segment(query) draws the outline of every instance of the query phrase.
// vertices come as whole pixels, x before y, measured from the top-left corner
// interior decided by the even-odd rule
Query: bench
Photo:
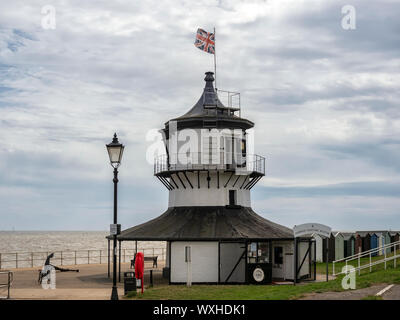
[[[153,263],[153,267],[156,267],[157,269],[157,262],[158,256],[144,256],[144,262],[149,261],[151,261]],[[131,260],[131,264],[130,267],[131,269],[134,268],[135,264],[136,255],[135,254],[134,259]]]

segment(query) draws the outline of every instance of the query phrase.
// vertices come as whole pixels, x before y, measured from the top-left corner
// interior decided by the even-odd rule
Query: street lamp
[[[120,225],[117,224],[117,193],[118,173],[117,169],[121,163],[124,147],[118,140],[116,133],[115,132],[112,142],[106,145],[111,165],[114,169],[114,176],[113,180],[114,184],[114,216],[113,223],[110,227],[111,235],[113,235],[113,285],[112,289],[111,300],[118,300],[118,295],[116,282],[117,276],[116,274],[117,270],[117,258],[116,254],[117,250],[117,236],[120,232]]]

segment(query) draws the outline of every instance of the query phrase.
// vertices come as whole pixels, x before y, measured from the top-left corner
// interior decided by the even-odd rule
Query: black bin
[[[124,272],[124,292],[125,296],[128,292],[132,291],[135,291],[136,293],[136,283],[135,272],[131,272],[133,271],[129,272]]]
[[[170,268],[168,267],[164,267],[163,269],[162,276],[163,278],[168,279],[169,277],[170,272]]]

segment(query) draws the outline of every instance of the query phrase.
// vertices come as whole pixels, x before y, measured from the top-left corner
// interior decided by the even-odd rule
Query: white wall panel
[[[171,242],[171,282],[179,282],[186,283],[187,277],[187,264],[185,261],[185,246],[191,246],[192,268],[192,282],[218,282],[218,242],[179,242]]]

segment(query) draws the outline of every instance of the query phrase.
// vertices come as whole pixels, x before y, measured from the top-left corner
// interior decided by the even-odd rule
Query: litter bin
[[[170,269],[169,267],[164,267],[162,273],[162,277],[166,279],[170,278],[169,277]]]
[[[136,293],[136,283],[135,272],[124,272],[124,294],[126,295],[127,293],[131,291],[135,291]]]

